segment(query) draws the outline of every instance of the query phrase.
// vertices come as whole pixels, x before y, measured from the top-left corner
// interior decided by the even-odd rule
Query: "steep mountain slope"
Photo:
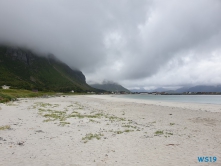
[[[118,84],[110,81],[105,81],[101,84],[90,84],[90,86],[95,87],[93,88],[109,91],[118,92],[122,91],[126,92],[130,92],[129,90]]]
[[[39,56],[35,54],[30,51],[24,49],[1,46],[0,49],[0,86],[4,85],[8,85],[14,88],[30,89],[34,89],[52,91],[69,91],[73,90],[79,92],[95,90],[91,87],[85,82],[85,77],[82,72],[77,70],[73,70],[68,66],[54,57],[53,55],[48,55],[47,57],[43,56]]]

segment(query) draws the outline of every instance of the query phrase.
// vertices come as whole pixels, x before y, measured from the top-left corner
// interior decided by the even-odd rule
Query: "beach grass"
[[[164,132],[160,130],[159,130],[155,132],[155,135],[160,135],[164,134]]]
[[[38,97],[46,95],[54,95],[57,93],[53,92],[34,92],[29,90],[13,89],[0,89],[0,103],[3,103],[16,100],[18,98],[23,98]]]
[[[20,89],[0,89],[0,103],[6,103],[4,102],[14,101],[18,98],[28,98],[37,97],[54,96],[58,96],[58,94],[57,92],[49,91],[50,92],[43,91],[33,92],[35,91]],[[65,96],[66,95],[83,95],[87,93],[71,93],[67,92],[69,93],[60,93],[59,96],[61,95]],[[80,109],[82,109],[81,106]]]
[[[100,123],[104,122],[114,128],[115,124],[111,124],[115,123],[122,127],[122,129],[115,130],[113,129],[109,131],[105,129],[104,128],[102,132],[112,132],[116,134],[128,133],[129,132],[140,131],[140,127],[133,120],[129,120],[125,118],[119,117],[112,114],[108,114],[101,111],[93,111],[88,114],[82,105],[77,102],[68,106],[63,108],[63,110],[57,110],[60,108],[58,104],[53,104],[45,103],[37,102],[39,103],[35,103],[33,108],[38,110],[39,115],[43,116],[46,119],[42,121],[45,122],[53,122],[59,126],[65,126],[71,124],[70,122],[74,120],[66,121],[71,118],[78,119],[82,119],[84,118],[89,120],[85,123],[91,122],[89,123]],[[99,133],[98,134],[94,134],[90,133],[85,135],[82,139],[84,143],[86,143],[90,140],[94,139],[94,138],[98,140],[104,135]]]
[[[83,143],[86,143],[90,140],[94,139],[94,138],[98,140],[100,140],[103,135],[103,134],[98,133],[100,134],[96,134],[88,133],[90,134],[86,134],[84,138],[83,136],[82,140],[85,142]]]
[[[167,135],[172,135],[174,134],[170,132],[166,132]]]
[[[138,127],[136,126],[128,125],[124,125],[121,127],[132,128],[136,129]]]
[[[0,130],[5,130],[10,129],[10,125],[3,125],[5,126],[0,126]]]
[[[62,121],[61,121],[59,125],[62,126],[64,126],[70,124],[70,122]]]

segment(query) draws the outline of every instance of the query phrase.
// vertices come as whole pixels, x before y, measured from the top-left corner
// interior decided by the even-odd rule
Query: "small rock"
[[[21,142],[17,143],[17,145],[23,146],[24,144],[24,142]]]
[[[39,132],[45,133],[41,130],[37,130],[34,132],[38,132],[41,133]]]

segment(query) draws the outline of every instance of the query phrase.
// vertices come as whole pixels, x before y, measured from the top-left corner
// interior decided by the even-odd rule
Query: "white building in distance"
[[[2,88],[3,89],[10,89],[10,86],[3,85]]]

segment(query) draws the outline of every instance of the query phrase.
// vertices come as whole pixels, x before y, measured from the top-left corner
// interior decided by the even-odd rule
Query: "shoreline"
[[[96,166],[109,165],[127,165],[131,166],[138,165],[159,165],[171,166],[202,165],[196,157],[203,156],[217,156],[217,161],[212,165],[221,165],[221,150],[221,112],[214,106],[206,107],[207,111],[201,110],[204,106],[198,106],[191,104],[172,103],[139,101],[116,98],[105,95],[78,95],[47,98],[25,98],[4,104],[0,104],[0,126],[9,126],[0,131],[0,145],[1,151],[0,160],[2,165],[16,165],[20,166],[27,165],[70,165],[79,166],[92,165]]]
[[[221,105],[219,104],[208,104],[202,103],[178,102],[165,101],[153,100],[138,99],[126,98],[115,97],[114,95],[86,95],[84,96],[94,98],[108,100],[119,102],[121,101],[124,102],[131,102],[147,104],[153,105],[164,106],[180,108],[196,110],[202,111],[215,112],[221,112]]]

